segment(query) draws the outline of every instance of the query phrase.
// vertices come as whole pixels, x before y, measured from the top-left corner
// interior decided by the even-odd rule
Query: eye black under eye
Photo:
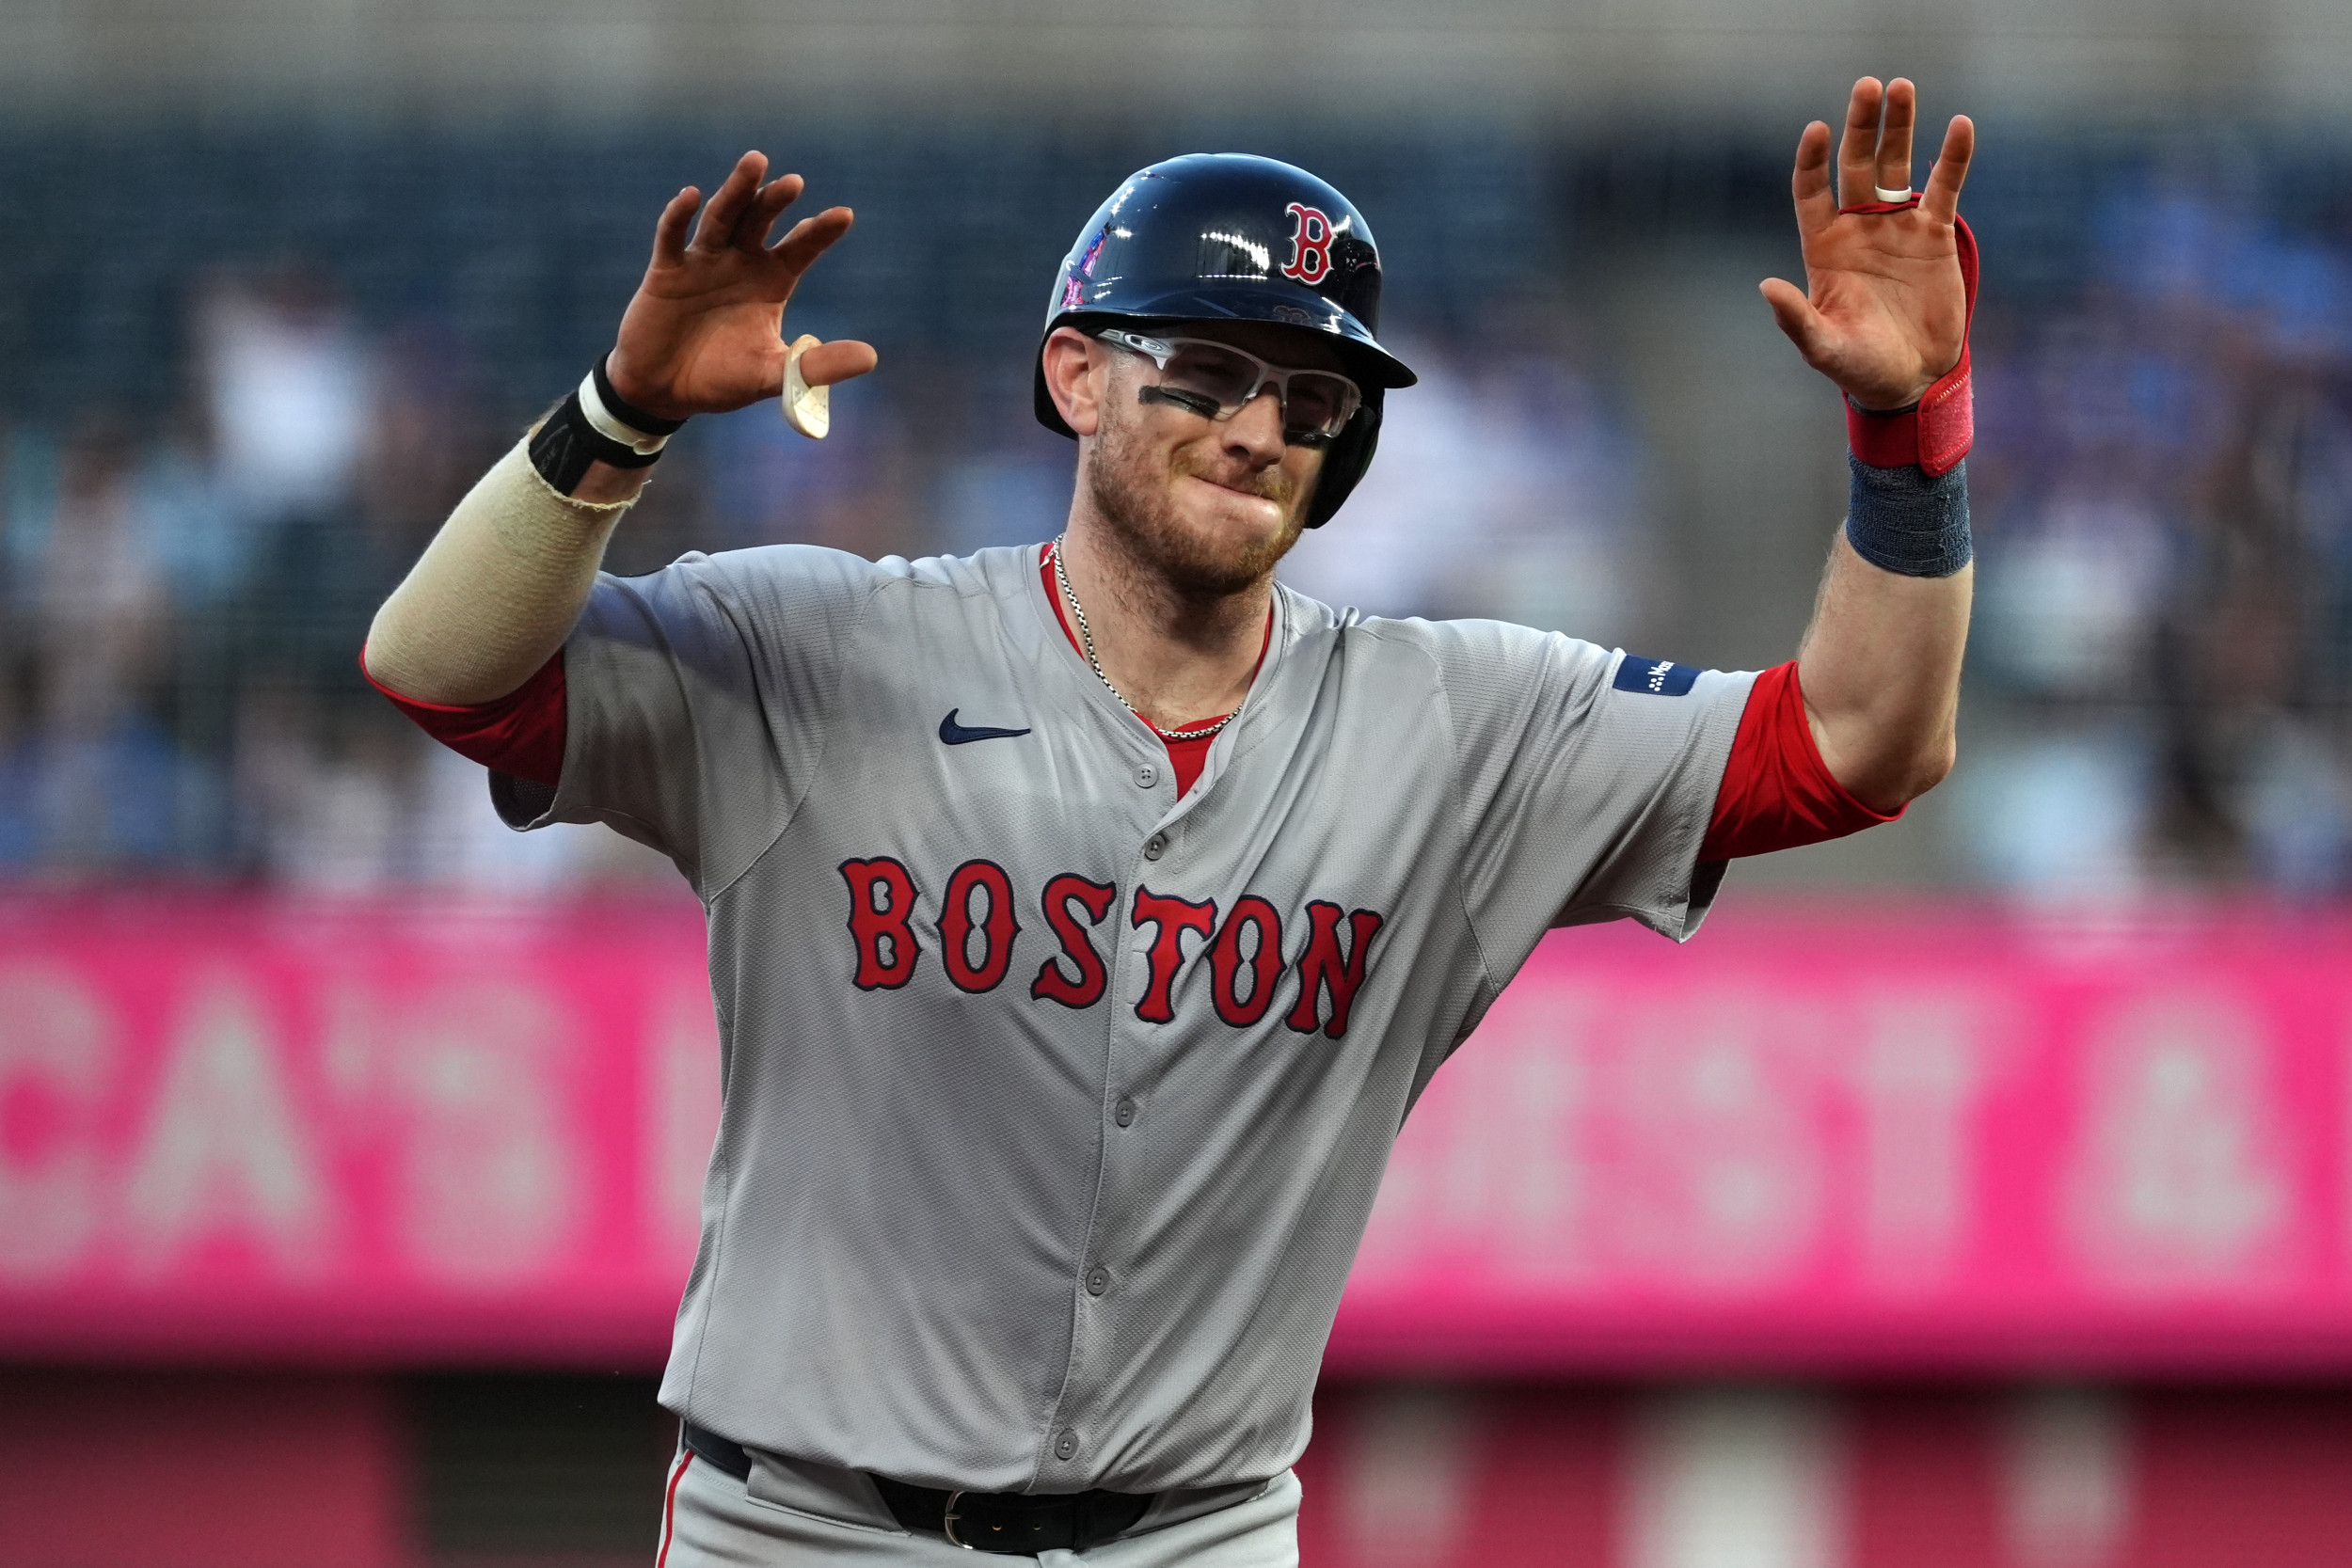
[[[1138,401],[1142,403],[1165,403],[1186,409],[1204,418],[1215,418],[1220,408],[1215,400],[1203,394],[1162,385],[1152,385],[1139,388]]]

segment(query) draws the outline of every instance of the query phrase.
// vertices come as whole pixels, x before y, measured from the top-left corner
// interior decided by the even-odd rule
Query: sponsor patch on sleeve
[[[1682,696],[1691,690],[1700,672],[1697,668],[1669,660],[1653,660],[1628,654],[1621,658],[1613,684],[1615,689],[1661,696]]]

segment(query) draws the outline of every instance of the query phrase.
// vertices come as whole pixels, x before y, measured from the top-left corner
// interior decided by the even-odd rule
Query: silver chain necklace
[[[1216,736],[1238,713],[1239,707],[1214,722],[1192,731],[1162,731],[1144,716],[1121,694],[1102,668],[1083,609],[1073,590],[1064,564],[1067,532],[1056,539],[1052,549],[1057,583],[1075,619],[1084,652],[1094,673],[1119,704],[1166,741],[1194,741]]]

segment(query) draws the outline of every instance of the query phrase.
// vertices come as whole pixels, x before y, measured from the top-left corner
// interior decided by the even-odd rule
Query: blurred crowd
[[[2131,896],[2175,887],[2265,888],[2294,896],[2342,894],[2352,882],[2352,247],[2283,228],[2205,182],[2169,178],[2160,168],[2114,182],[2093,208],[2087,277],[2059,309],[1980,315],[1977,339],[1979,444],[1970,464],[1981,576],[1969,670],[1972,726],[1961,784],[1967,869],[1982,879],[2038,897]]]
[[[402,884],[512,891],[665,880],[648,853],[597,831],[510,835],[489,815],[480,769],[425,742],[360,680],[357,656],[369,617],[456,499],[519,428],[518,409],[485,399],[484,347],[447,311],[361,309],[325,265],[213,266],[180,291],[173,387],[134,413],[97,399],[57,416],[20,411],[0,426],[0,877],[46,884],[166,878],[352,892]],[[2185,181],[2145,170],[2108,178],[2064,286],[1987,294],[1976,329],[1979,440],[1970,469],[1982,564],[1949,878],[2038,896],[2106,896],[2181,885],[2336,894],[2352,876],[2352,249]],[[1284,572],[1304,592],[1382,614],[1494,614],[1614,643],[1671,626],[1647,483],[1655,457],[1625,413],[1621,369],[1597,362],[1565,330],[1486,331],[1431,309],[1392,324],[1422,387],[1392,401],[1380,460],[1338,528],[1306,538]],[[845,389],[833,438],[804,442],[765,407],[689,426],[614,545],[614,570],[647,571],[682,552],[797,539],[871,555],[952,551],[1050,538],[1068,506],[1072,451],[1028,419],[1023,328],[983,353],[951,342]]]
[[[315,276],[291,268],[206,279],[192,292],[187,392],[161,420],[96,409],[57,426],[22,420],[0,435],[0,876],[50,882],[160,878],[262,881],[329,891],[358,891],[397,881],[523,885],[598,875],[591,839],[512,849],[485,812],[479,770],[423,743],[359,680],[357,654],[373,609],[496,448],[496,428],[466,417],[433,342],[366,331]]]
[[[160,426],[96,413],[58,429],[20,421],[0,449],[0,588],[9,610],[0,633],[0,876],[48,882],[157,878],[262,881],[322,893],[404,884],[508,891],[664,880],[668,868],[618,836],[586,830],[514,836],[491,816],[480,768],[431,744],[364,685],[357,658],[370,616],[464,490],[516,433],[469,402],[445,334],[369,330],[310,273],[288,270],[212,277],[193,293],[188,396]],[[1290,575],[1306,592],[1393,613],[1496,613],[1610,639],[1639,594],[1635,451],[1574,370],[1544,355],[1476,358],[1475,374],[1436,341],[1413,346],[1425,382],[1391,427],[1382,476],[1351,504],[1347,528],[1302,546]],[[769,406],[697,422],[675,443],[612,547],[612,570],[648,571],[681,553],[796,540],[878,556],[1038,542],[1057,532],[1069,503],[1073,449],[1030,421],[1025,387],[995,366],[971,376],[957,443],[918,442],[894,381],[940,398],[958,366],[843,388],[834,436],[819,444],[794,436]],[[1425,526],[1441,483],[1455,525],[1440,536]]]

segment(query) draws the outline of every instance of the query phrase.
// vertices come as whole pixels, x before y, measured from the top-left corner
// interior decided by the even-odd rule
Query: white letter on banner
[[[2217,995],[2176,993],[2138,998],[2097,1031],[2085,1064],[2082,1132],[2070,1173],[2067,1227],[2077,1253],[2093,1272],[2126,1288],[2258,1290],[2277,1284],[2278,1244],[2293,1218],[2294,1191],[2279,1157],[2285,1132],[2265,1083],[2268,1052],[2259,1022],[2239,1003]]]
[[[1816,1020],[1753,994],[1720,996],[1696,1006],[1663,998],[1625,1035],[1612,1108],[1622,1142],[1605,1191],[1618,1220],[1617,1239],[1629,1261],[1641,1271],[1711,1290],[1765,1288],[1802,1269],[1819,1240],[1823,1180],[1817,1054],[1799,1043],[1818,1032]]]
[[[1440,1197],[1448,1228],[1475,1227],[1486,1242],[1488,1265],[1514,1278],[1565,1283],[1593,1272],[1584,1234],[1591,1185],[1577,1140],[1577,1119],[1586,1097],[1588,1069],[1581,1054],[1593,1005],[1585,992],[1560,987],[1546,993],[1541,1010],[1514,1013],[1515,1026],[1452,1065],[1454,1071],[1470,1070],[1454,1087],[1464,1113],[1455,1117]]]
[[[149,1274],[162,1273],[193,1245],[218,1233],[238,1233],[248,1239],[288,1274],[312,1274],[325,1264],[330,1205],[316,1152],[286,1084],[280,1048],[259,1000],[234,975],[217,974],[200,983],[172,1040],[149,1126],[125,1190],[125,1206],[139,1267]]]
[[[0,1278],[21,1281],[53,1279],[69,1273],[86,1257],[103,1212],[95,1111],[113,1083],[116,1067],[114,1022],[83,978],[64,967],[27,964],[0,973]]]
[[[1425,1099],[1392,1147],[1350,1277],[1359,1291],[1370,1283],[1409,1279],[1426,1251],[1438,1243],[1430,1219],[1428,1194],[1446,1151],[1439,1146]]]
[[[707,987],[682,985],[658,992],[649,1010],[645,1036],[646,1064],[645,1123],[644,1139],[647,1233],[657,1247],[691,1251],[700,1235],[702,1194],[720,1117],[720,1048],[711,996]]]
[[[1976,1173],[1967,1134],[1988,1076],[1978,1055],[1973,999],[1962,994],[1879,998],[1866,1009],[1869,1034],[1854,1082],[1863,1114],[1863,1256],[1865,1272],[1879,1288],[1899,1291],[1931,1289],[1947,1276],[1970,1228]]]
[[[566,1037],[549,1000],[537,986],[492,982],[452,985],[431,993],[404,1022],[389,1064],[406,1117],[400,1169],[399,1230],[409,1255],[444,1280],[474,1286],[508,1285],[547,1270],[570,1247],[581,1223],[579,1164],[557,1058]]]
[[[1590,992],[1573,982],[1523,977],[1442,1069],[1409,1117],[1391,1154],[1352,1277],[1360,1283],[1409,1279],[1417,1271],[1469,1259],[1514,1277],[1561,1282],[1592,1274],[1588,1235],[1592,1210],[1589,1168],[1578,1135],[1589,1075],[1587,1037],[1596,1003]]]

